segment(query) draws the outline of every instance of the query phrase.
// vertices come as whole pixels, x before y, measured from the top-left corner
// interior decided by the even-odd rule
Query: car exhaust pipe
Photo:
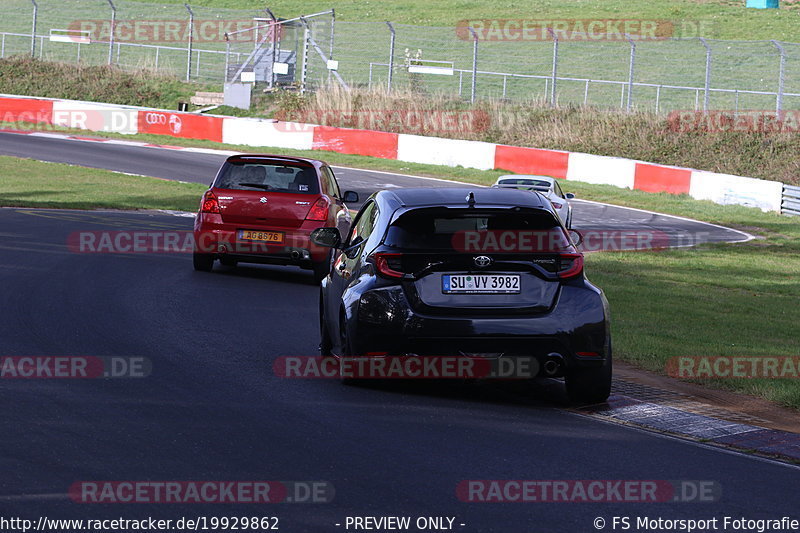
[[[300,251],[296,250],[292,250],[290,253],[290,256],[292,260],[299,260],[301,256],[301,255]]]
[[[549,353],[545,362],[543,366],[544,372],[547,376],[551,377],[556,375],[561,372],[564,366],[564,359],[562,355],[557,353]]]

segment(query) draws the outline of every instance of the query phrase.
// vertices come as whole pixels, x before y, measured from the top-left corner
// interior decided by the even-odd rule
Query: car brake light
[[[560,268],[557,274],[560,279],[566,279],[578,276],[583,271],[583,255],[579,253],[564,253],[559,254]]]
[[[563,204],[556,202],[552,202],[552,206],[553,205],[555,209],[561,209],[563,206]]]
[[[404,276],[404,273],[395,269],[400,268],[400,260],[403,254],[393,253],[377,253],[372,255],[373,261],[378,271],[378,273],[386,277],[395,278],[400,278]]]
[[[326,197],[320,197],[311,208],[306,216],[306,220],[317,221],[325,221],[328,219],[329,209],[329,203]]]
[[[217,199],[213,192],[209,191],[204,195],[201,206],[201,213],[206,213],[219,214],[219,204]]]

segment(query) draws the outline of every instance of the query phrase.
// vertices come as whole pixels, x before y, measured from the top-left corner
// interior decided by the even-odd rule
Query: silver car
[[[520,190],[535,191],[540,193],[549,199],[559,216],[562,222],[567,229],[571,229],[572,225],[572,207],[569,200],[576,196],[571,193],[563,193],[557,179],[545,176],[529,175],[505,175],[498,178],[493,187],[498,188],[515,188]]]

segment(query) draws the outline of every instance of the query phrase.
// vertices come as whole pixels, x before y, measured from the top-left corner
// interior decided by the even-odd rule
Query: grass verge
[[[192,211],[197,208],[200,196],[206,187],[200,184],[173,182],[156,178],[126,175],[109,171],[52,163],[46,163],[0,155],[0,175],[2,179],[0,190],[0,206],[78,209],[162,209]]]
[[[587,276],[605,290],[611,306],[616,358],[662,374],[670,357],[690,355],[716,355],[775,356],[800,354],[800,338],[796,333],[800,310],[796,304],[800,296],[800,226],[796,219],[742,207],[719,205],[682,196],[650,193],[566,181],[565,188],[582,198],[675,214],[746,230],[759,238],[748,243],[704,245],[695,248],[645,252],[616,252],[588,254],[586,261]],[[111,172],[1,157],[0,172],[5,178],[0,205],[75,208],[153,208],[194,210],[204,186],[115,174]],[[269,152],[326,158],[332,164],[433,176],[483,184],[493,181],[498,173],[419,165],[342,154],[265,149]],[[706,385],[760,396],[783,405],[800,409],[800,380],[720,379],[702,381]],[[156,136],[138,136],[136,140],[221,148],[213,143],[187,141]],[[233,150],[248,148],[229,146]]]
[[[660,0],[656,2],[648,0],[620,0],[584,1],[538,0],[534,6],[525,3],[509,2],[502,3],[476,0],[444,0],[433,2],[426,0],[385,0],[378,2],[366,2],[362,0],[337,0],[335,7],[337,20],[360,22],[382,21],[387,20],[399,23],[432,26],[453,26],[461,19],[540,19],[553,20],[576,19],[633,19],[687,21],[709,21],[714,34],[704,36],[725,39],[777,39],[796,40],[797,32],[795,16],[799,7],[795,0],[782,0],[780,9],[745,9],[742,0]],[[280,17],[296,16],[328,10],[333,5],[327,0],[278,0],[270,3],[271,9]],[[262,0],[192,0],[191,5],[224,8],[263,9]],[[185,0],[136,0],[160,4],[183,4]]]

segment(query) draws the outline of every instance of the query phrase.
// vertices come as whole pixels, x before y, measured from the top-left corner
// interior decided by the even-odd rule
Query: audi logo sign
[[[159,113],[147,113],[145,117],[147,124],[151,125],[160,124],[164,125],[167,123],[167,119],[166,115]]]
[[[139,110],[137,120],[139,132],[177,137],[211,140],[215,142],[222,142],[222,134],[223,118],[216,116],[207,116],[197,113],[190,113],[174,112],[167,110]]]
[[[180,133],[182,129],[182,121],[179,115],[153,112],[149,112],[145,114],[145,122],[149,125],[160,125],[164,126],[168,125],[171,132],[176,135]]]

